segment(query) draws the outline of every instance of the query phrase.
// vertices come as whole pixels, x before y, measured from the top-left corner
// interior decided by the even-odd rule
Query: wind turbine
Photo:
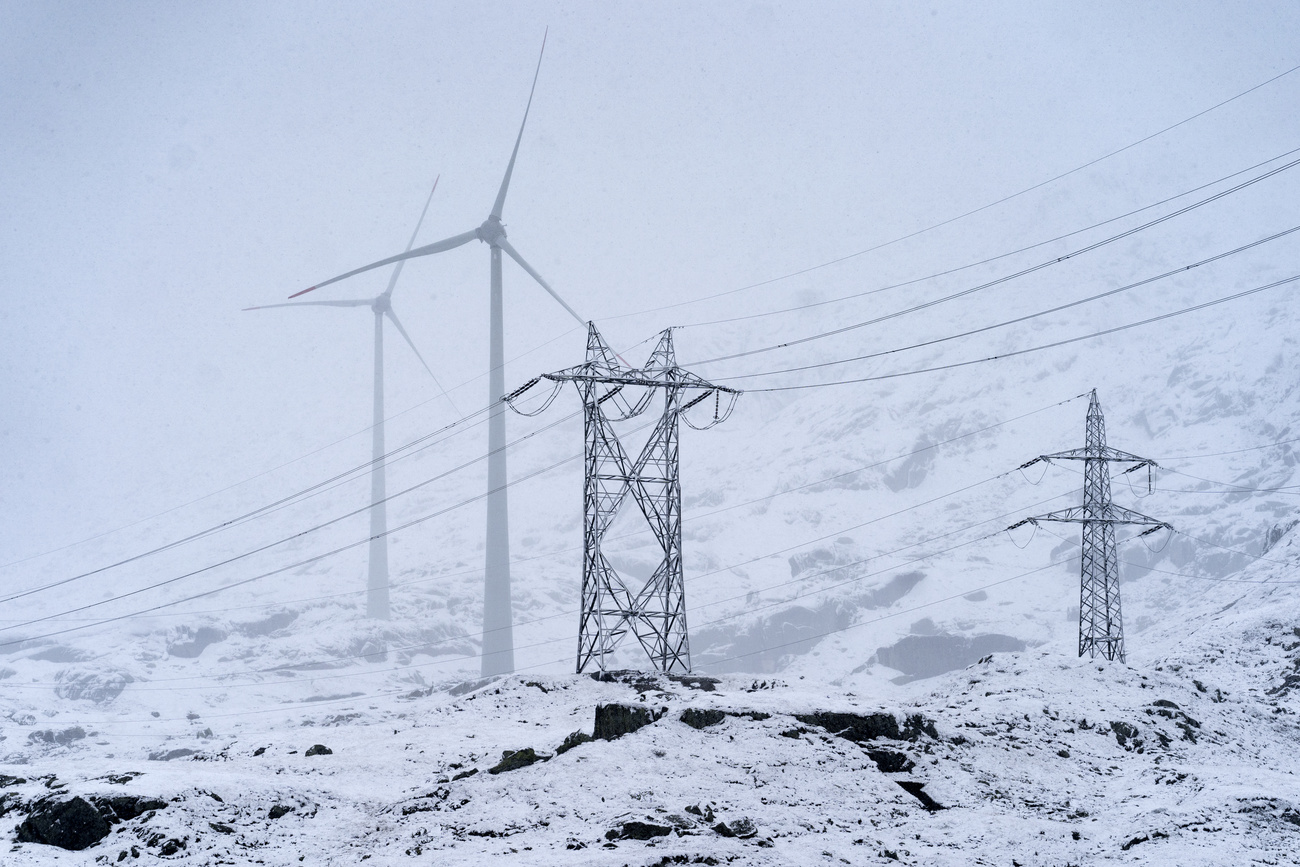
[[[367,616],[378,619],[389,619],[389,581],[387,547],[386,472],[383,458],[385,454],[384,406],[383,319],[388,318],[431,376],[441,393],[451,400],[418,350],[392,308],[391,298],[404,264],[399,260],[384,293],[369,299],[294,302],[251,307],[244,310],[259,310],[284,307],[314,306],[337,307],[370,307],[374,314],[374,383],[371,480],[371,535],[369,545],[369,571],[367,587]],[[438,182],[436,179],[406,250],[411,249],[424,219]]]
[[[524,117],[504,177],[489,215],[477,228],[370,264],[337,276],[290,296],[293,298],[372,269],[414,258],[446,252],[477,239],[490,247],[489,449],[483,635],[481,673],[485,677],[514,671],[508,526],[507,465],[505,450],[504,379],[502,251],[513,259],[583,327],[587,324],[523,258],[508,241],[502,219],[503,209],[539,74],[546,40],[545,34]]]

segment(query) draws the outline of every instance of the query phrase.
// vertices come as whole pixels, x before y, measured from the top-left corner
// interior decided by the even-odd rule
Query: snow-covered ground
[[[1251,327],[1173,320],[1160,337],[1161,374],[1124,380],[1068,353],[1037,378],[1034,359],[1008,361],[984,377],[905,378],[868,402],[850,388],[800,396],[746,395],[725,427],[683,437],[688,592],[696,670],[718,678],[714,690],[656,678],[601,682],[571,672],[580,528],[575,464],[514,487],[517,675],[478,683],[479,511],[459,508],[394,536],[394,620],[380,624],[362,617],[363,551],[279,570],[356,536],[364,517],[134,597],[125,594],[333,517],[364,496],[365,480],[113,571],[8,602],[0,674],[1,830],[10,837],[41,798],[136,796],[165,799],[167,807],[118,824],[103,843],[81,852],[14,843],[5,864],[85,863],[159,857],[203,863],[472,863],[507,853],[521,863],[563,863],[1292,864],[1299,846],[1300,572],[1291,523],[1293,450],[1255,446],[1292,439],[1290,296],[1268,303]],[[1180,532],[1122,546],[1129,664],[1075,659],[1078,536],[1000,532],[1021,517],[1076,503],[1081,479],[1067,467],[1014,469],[1033,455],[1082,445],[1085,390],[1098,386],[1113,446],[1153,457],[1169,468],[1148,488],[1117,476],[1115,500],[1173,523]],[[38,561],[14,592],[78,573],[230,516],[221,502]],[[598,704],[664,710],[658,721],[622,737],[557,750],[573,732],[592,733]],[[394,525],[475,497],[480,480],[460,474],[396,500]],[[395,491],[476,455],[478,431],[446,440],[438,452],[393,462]],[[573,419],[520,445],[511,471],[518,477],[572,454],[580,439]],[[900,737],[857,742],[815,723],[822,711],[898,720]],[[630,521],[614,529],[613,560],[633,577],[654,564],[646,539]],[[547,760],[493,774],[504,752],[527,749]],[[681,721],[686,709],[725,711],[721,721],[697,729]],[[671,832],[645,840],[617,838],[628,821]],[[176,606],[145,610],[224,586],[229,588]],[[549,422],[512,422],[512,437]],[[918,783],[936,811],[899,783]],[[1283,491],[1237,494],[1220,484]]]
[[[1294,747],[1300,734],[1300,589],[1293,583],[1298,551],[1289,537],[1274,551],[1278,561],[1248,568],[1241,579],[1261,582],[1187,615],[1162,658],[1133,666],[1081,660],[1053,651],[1003,652],[940,678],[913,682],[882,702],[864,674],[823,682],[811,674],[764,678],[728,675],[715,684],[646,677],[600,682],[580,676],[515,676],[482,685],[438,683],[429,688],[240,712],[245,698],[193,696],[158,682],[133,684],[108,707],[16,700],[4,727],[6,755],[6,797],[25,803],[51,794],[161,797],[167,807],[119,826],[102,844],[77,854],[31,843],[12,847],[5,860],[12,864],[81,863],[157,857],[174,840],[166,858],[204,863],[480,863],[485,856],[510,855],[519,863],[639,864],[724,863],[1104,864],[1293,864],[1300,834],[1300,784]],[[591,733],[597,704],[627,704],[664,712],[656,722],[615,740],[588,741],[555,755],[571,732]],[[808,715],[826,711],[898,720],[897,735],[858,743],[829,733]],[[550,759],[493,775],[505,752],[527,748]],[[630,821],[673,831],[648,840],[606,839]],[[696,728],[681,721],[685,709],[725,711],[722,721]],[[898,783],[915,783],[944,809],[931,810]],[[78,720],[68,744],[46,743],[36,732],[70,730]],[[267,684],[259,691],[265,703],[294,692]],[[4,817],[8,829],[25,817],[21,806]],[[729,838],[713,829],[720,824],[748,835]],[[332,754],[305,755],[318,742]]]

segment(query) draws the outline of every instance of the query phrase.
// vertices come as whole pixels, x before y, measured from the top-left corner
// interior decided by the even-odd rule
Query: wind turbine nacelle
[[[504,226],[499,218],[495,216],[489,216],[475,231],[479,240],[493,247],[499,246],[499,242],[507,238]]]

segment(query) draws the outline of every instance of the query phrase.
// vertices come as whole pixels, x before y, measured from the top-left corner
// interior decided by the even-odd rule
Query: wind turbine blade
[[[349,307],[371,306],[374,300],[339,300],[337,301],[312,301],[263,305],[244,308],[243,311],[259,310],[283,307],[314,306]]]
[[[546,37],[549,27],[545,32],[536,70],[524,116],[511,157],[491,213],[499,220],[501,218],[505,199],[523,134],[539,74],[545,47]]]
[[[386,312],[387,316],[421,362],[443,396],[446,397],[455,412],[460,416],[460,411],[456,406],[449,393],[444,389],[402,325],[391,307]]]
[[[496,243],[530,275],[558,302],[573,316],[575,320],[585,327],[588,321],[582,317],[550,287],[548,283],[541,277],[539,273],[530,266],[506,239],[502,238]]]
[[[433,197],[440,178],[439,174],[434,183],[416,226],[406,248],[408,253],[413,246]],[[406,260],[402,260],[397,263],[384,295],[391,296]]]
[[[295,298],[312,291],[370,270],[409,259],[443,252],[460,246],[478,238],[476,229],[467,232],[381,260],[345,273],[293,294],[289,298]]]

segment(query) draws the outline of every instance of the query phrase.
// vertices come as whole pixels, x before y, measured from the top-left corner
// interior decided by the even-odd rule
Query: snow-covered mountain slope
[[[537,861],[655,862],[666,855],[777,863],[904,858],[915,862],[1092,863],[1162,850],[1173,863],[1283,862],[1294,841],[1295,641],[1295,484],[1295,284],[1157,323],[1024,354],[1017,352],[1165,314],[1289,277],[1296,236],[1230,267],[1217,263],[1134,292],[953,341],[906,349],[1179,268],[1262,236],[1262,219],[1237,227],[1251,207],[1271,215],[1286,198],[1275,190],[1206,222],[1104,248],[1081,273],[1072,254],[1099,231],[954,272],[962,264],[1108,215],[1046,212],[965,232],[954,248],[903,249],[876,273],[838,273],[801,294],[779,284],[727,301],[755,319],[728,323],[725,302],[696,307],[676,338],[681,359],[702,375],[747,389],[725,425],[682,435],[686,588],[696,673],[722,678],[712,693],[668,682],[647,690],[571,676],[581,562],[581,427],[571,391],[537,419],[510,419],[516,676],[457,696],[448,691],[477,677],[482,602],[483,417],[428,436],[446,421],[425,405],[390,421],[390,444],[417,443],[389,460],[393,620],[363,618],[367,513],[366,445],[353,437],[206,498],[181,489],[168,502],[190,504],[111,533],[37,557],[7,567],[0,611],[0,773],[27,780],[4,788],[14,827],[43,792],[133,793],[169,801],[152,819],[119,824],[138,849],[209,860],[404,859],[407,849],[465,861],[512,849]],[[1079,541],[1067,526],[1002,532],[1022,518],[1077,503],[1082,479],[1068,464],[1016,470],[1033,456],[1082,446],[1087,392],[1098,389],[1112,445],[1160,462],[1155,485],[1116,469],[1114,499],[1177,530],[1121,545],[1128,666],[1076,661]],[[862,747],[798,717],[820,712],[919,714],[935,726],[889,747],[914,769],[884,772]],[[670,710],[656,723],[614,742],[593,742],[501,776],[486,773],[507,749],[552,754],[572,731],[590,731],[597,704],[644,701]],[[613,527],[606,554],[632,580],[650,575],[659,553],[630,508]],[[952,294],[1055,257],[1058,265],[875,327],[795,341]],[[614,323],[607,336],[636,361],[657,329],[671,312]],[[626,821],[655,821],[688,833],[605,850],[605,834]],[[697,730],[679,721],[690,707],[749,713]],[[552,346],[543,371],[580,361],[582,336]],[[930,812],[896,782],[919,782],[945,810]],[[727,838],[709,828],[745,817],[756,836]],[[12,857],[39,862],[51,850],[24,843]],[[943,279],[860,295],[929,272]],[[105,843],[72,861],[131,849]],[[634,449],[647,417],[623,425]],[[645,667],[627,647],[614,664]],[[305,757],[315,742],[334,754]],[[273,804],[294,809],[269,821]]]
[[[830,685],[811,672],[778,677],[667,678],[627,674],[602,683],[583,676],[516,676],[485,684],[436,684],[428,688],[245,711],[210,710],[179,689],[144,694],[135,683],[98,716],[72,702],[6,720],[5,825],[16,828],[45,799],[161,798],[166,805],[115,825],[104,842],[78,853],[32,843],[12,846],[6,864],[118,862],[158,856],[197,863],[475,863],[494,855],[534,864],[798,863],[913,864],[1294,863],[1300,817],[1294,744],[1300,733],[1300,586],[1293,579],[1297,556],[1289,536],[1274,551],[1278,563],[1253,565],[1240,580],[1256,581],[1222,605],[1200,604],[1162,659],[1140,665],[1097,662],[1043,650],[993,654],[966,669],[901,687],[883,701],[862,672]],[[624,714],[658,718],[618,738],[589,740],[599,705],[630,706]],[[264,702],[293,693],[292,682],[262,687]],[[307,755],[319,743],[331,753]]]

